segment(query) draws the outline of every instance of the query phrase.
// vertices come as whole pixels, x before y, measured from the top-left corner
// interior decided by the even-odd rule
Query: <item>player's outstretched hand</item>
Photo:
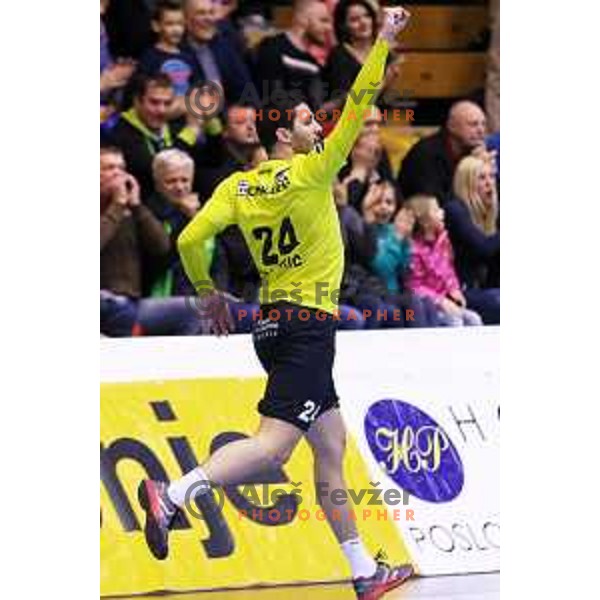
[[[226,335],[234,331],[235,326],[227,300],[229,296],[225,293],[217,290],[214,290],[201,297],[202,311],[202,316],[209,333],[219,336]]]
[[[399,33],[405,29],[408,23],[410,17],[410,13],[402,7],[384,8],[384,18],[380,33],[380,36],[387,40],[391,44],[394,42]]]

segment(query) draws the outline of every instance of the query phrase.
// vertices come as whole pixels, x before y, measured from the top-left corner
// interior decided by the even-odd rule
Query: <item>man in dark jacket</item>
[[[422,139],[413,146],[404,159],[400,168],[399,183],[404,199],[416,194],[434,195],[442,205],[451,197],[454,171],[461,159],[470,154],[477,148],[485,145],[486,119],[484,112],[474,103],[467,101],[459,101],[451,107],[445,126],[436,134]]]
[[[113,129],[106,135],[110,144],[121,148],[130,172],[140,184],[143,200],[153,192],[152,161],[157,153],[166,148],[177,147],[193,155],[196,150],[196,144],[203,141],[202,124],[201,119],[188,119],[188,123],[183,127],[168,123],[168,114],[174,99],[174,92],[171,80],[166,74],[159,73],[152,75],[142,75],[137,79],[134,94],[134,99],[132,108],[122,113]]]
[[[201,202],[208,200],[219,183],[236,171],[244,170],[253,165],[254,157],[261,146],[256,127],[256,112],[252,107],[236,105],[235,104],[228,107],[223,114],[225,127],[219,144],[211,144],[211,152],[205,152],[196,164],[198,171],[196,183]]]
[[[218,84],[224,89],[224,98],[227,103],[237,102],[251,83],[251,75],[243,57],[243,49],[231,29],[226,22],[221,24],[217,23],[217,18],[212,0],[185,0],[184,5],[187,35],[182,49],[191,59],[194,69],[194,83],[201,81],[210,81]]]
[[[326,98],[322,77],[322,67],[309,52],[310,45],[324,46],[333,28],[330,14],[325,4],[316,0],[308,0],[303,2],[295,1],[291,29],[278,35],[265,39],[258,48],[255,72],[255,82],[261,97],[263,108],[285,109],[305,101],[313,110],[320,108]]]

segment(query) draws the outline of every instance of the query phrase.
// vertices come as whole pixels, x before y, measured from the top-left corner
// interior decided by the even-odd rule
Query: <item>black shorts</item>
[[[264,397],[258,404],[259,414],[288,422],[306,432],[321,414],[340,406],[332,375],[335,352],[335,338],[336,324],[331,314],[287,303],[277,303],[261,307],[262,315],[255,323],[253,329],[253,339],[255,350],[262,365],[269,375]]]

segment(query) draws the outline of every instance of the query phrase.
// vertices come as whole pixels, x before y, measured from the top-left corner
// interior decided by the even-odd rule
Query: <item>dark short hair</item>
[[[292,130],[296,116],[295,109],[299,102],[295,102],[290,100],[271,107],[262,109],[262,118],[257,120],[257,130],[261,143],[270,154],[277,140],[276,133],[277,129],[282,128]],[[279,118],[269,119],[269,111],[278,111],[272,115]]]
[[[155,21],[160,21],[164,13],[170,11],[183,11],[183,6],[181,0],[159,0],[156,4],[152,14],[152,19]]]
[[[150,87],[168,88],[173,89],[173,83],[167,74],[163,73],[158,73],[150,75],[141,73],[136,75],[132,83],[133,97],[139,99],[144,97]]]
[[[256,111],[256,107],[251,103],[247,102],[242,102],[240,103],[236,103],[228,105],[223,111],[223,116],[222,114],[223,121],[226,126],[229,124],[231,117],[231,113],[236,110],[245,110],[249,109],[255,111]]]
[[[334,13],[334,28],[337,40],[339,44],[350,42],[350,35],[346,24],[350,7],[357,5],[364,7],[367,11],[373,22],[373,37],[375,38],[377,34],[377,14],[373,7],[367,0],[341,0],[336,6]]]

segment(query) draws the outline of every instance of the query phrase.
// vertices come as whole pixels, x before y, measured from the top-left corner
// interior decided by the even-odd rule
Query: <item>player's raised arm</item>
[[[328,184],[334,179],[348,157],[363,126],[365,112],[373,105],[382,87],[390,44],[407,25],[411,13],[401,7],[385,9],[385,17],[379,35],[348,94],[344,109],[335,128],[326,141],[324,151],[320,154],[312,154],[304,160],[303,170],[307,177],[314,181]]]

